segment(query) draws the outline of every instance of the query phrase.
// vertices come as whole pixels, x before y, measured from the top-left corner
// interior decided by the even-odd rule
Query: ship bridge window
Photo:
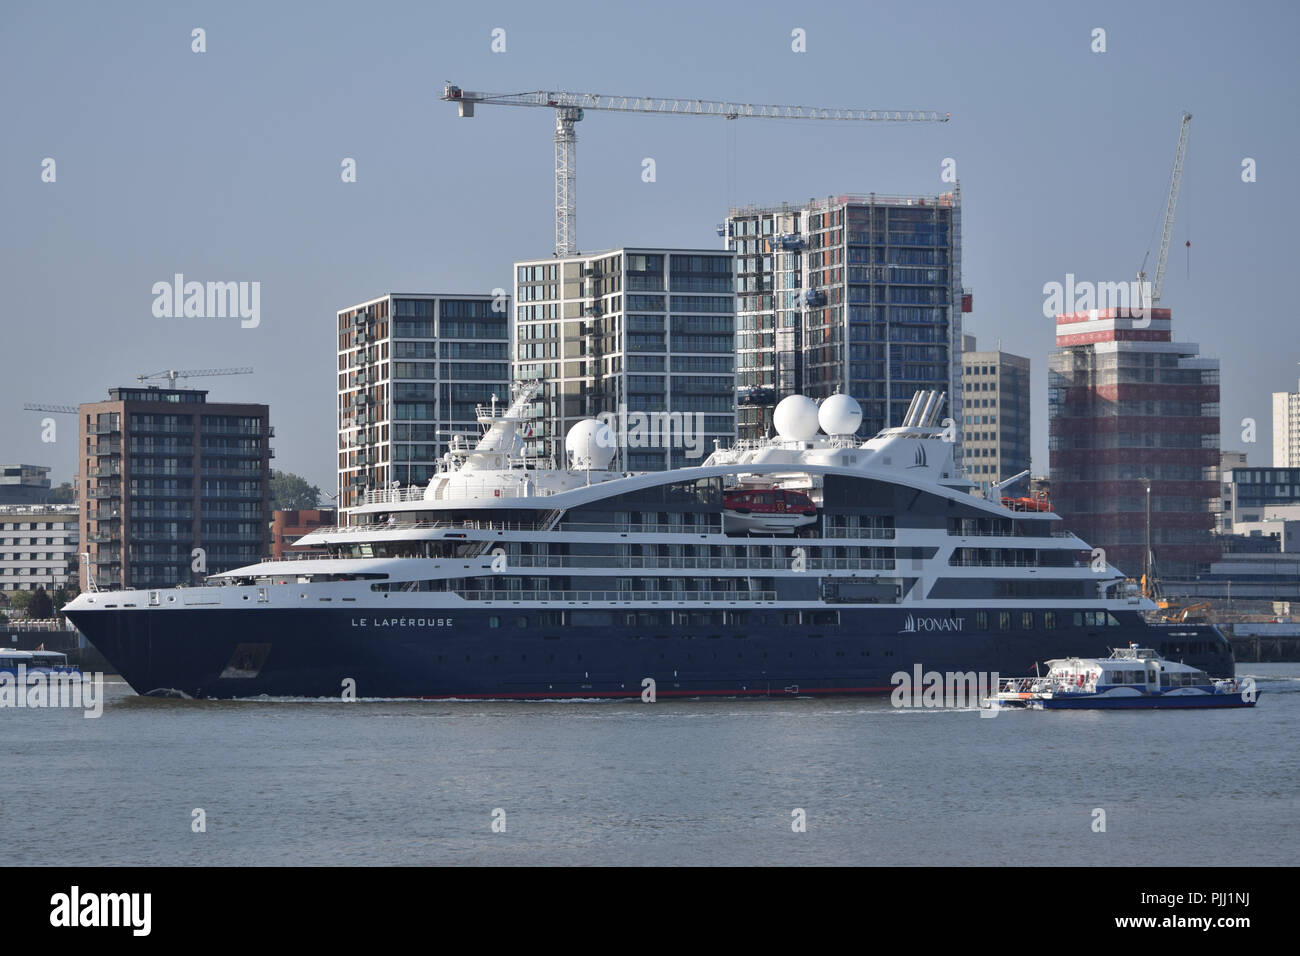
[[[1119,626],[1119,621],[1111,614],[1105,611],[1089,611],[1081,612],[1075,611],[1073,615],[1073,625],[1078,626],[1096,627],[1111,626]]]

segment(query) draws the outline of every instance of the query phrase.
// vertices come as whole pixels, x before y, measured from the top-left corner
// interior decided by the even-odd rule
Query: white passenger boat
[[[1000,705],[1052,709],[1180,709],[1240,707],[1254,706],[1258,695],[1253,680],[1217,679],[1209,677],[1204,671],[1183,663],[1166,660],[1153,650],[1132,644],[1103,659],[1074,657],[1048,661],[1048,674],[1041,677],[1004,679],[992,699]]]

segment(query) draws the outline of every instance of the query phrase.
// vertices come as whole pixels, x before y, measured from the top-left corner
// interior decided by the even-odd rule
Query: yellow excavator
[[[1155,602],[1158,609],[1155,613],[1156,618],[1163,622],[1184,624],[1189,623],[1209,623],[1210,602],[1198,602],[1182,605],[1177,601],[1167,597],[1163,593],[1152,562],[1149,579],[1145,574],[1140,577],[1141,593]]]

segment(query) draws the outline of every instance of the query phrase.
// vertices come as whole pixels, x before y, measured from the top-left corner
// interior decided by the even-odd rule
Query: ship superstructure
[[[327,553],[239,568],[213,577],[206,588],[85,593],[65,610],[137,691],[216,697],[259,695],[337,696],[348,688],[365,697],[524,698],[640,696],[649,681],[659,695],[783,695],[890,692],[892,674],[922,662],[927,669],[1031,674],[1037,662],[1069,655],[1098,656],[1134,640],[1222,677],[1233,674],[1232,652],[1211,625],[1150,626],[1141,615],[1153,606],[1049,511],[1013,510],[979,496],[955,462],[951,432],[940,423],[943,393],[918,393],[903,424],[863,442],[854,435],[862,416],[852,399],[787,397],[774,415],[777,436],[716,449],[696,467],[633,475],[615,468],[617,436],[598,420],[581,421],[567,436],[564,468],[523,455],[535,385],[524,385],[505,410],[483,409],[478,442],[456,441],[428,485],[372,490],[351,513],[348,526],[315,530],[298,543]],[[749,491],[799,508],[799,522],[735,521]]]

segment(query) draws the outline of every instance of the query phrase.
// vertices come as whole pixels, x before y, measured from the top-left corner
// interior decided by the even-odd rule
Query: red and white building
[[[1146,522],[1146,481],[1151,484],[1151,545],[1158,574],[1167,578],[1198,574],[1221,555],[1212,538],[1217,503],[1220,421],[1218,360],[1199,357],[1199,345],[1172,340],[1170,309],[1150,308],[1143,311],[1119,308],[1057,314],[1057,346],[1049,362],[1049,425],[1052,504],[1071,530],[1105,552],[1107,560],[1133,577],[1142,575]]]

